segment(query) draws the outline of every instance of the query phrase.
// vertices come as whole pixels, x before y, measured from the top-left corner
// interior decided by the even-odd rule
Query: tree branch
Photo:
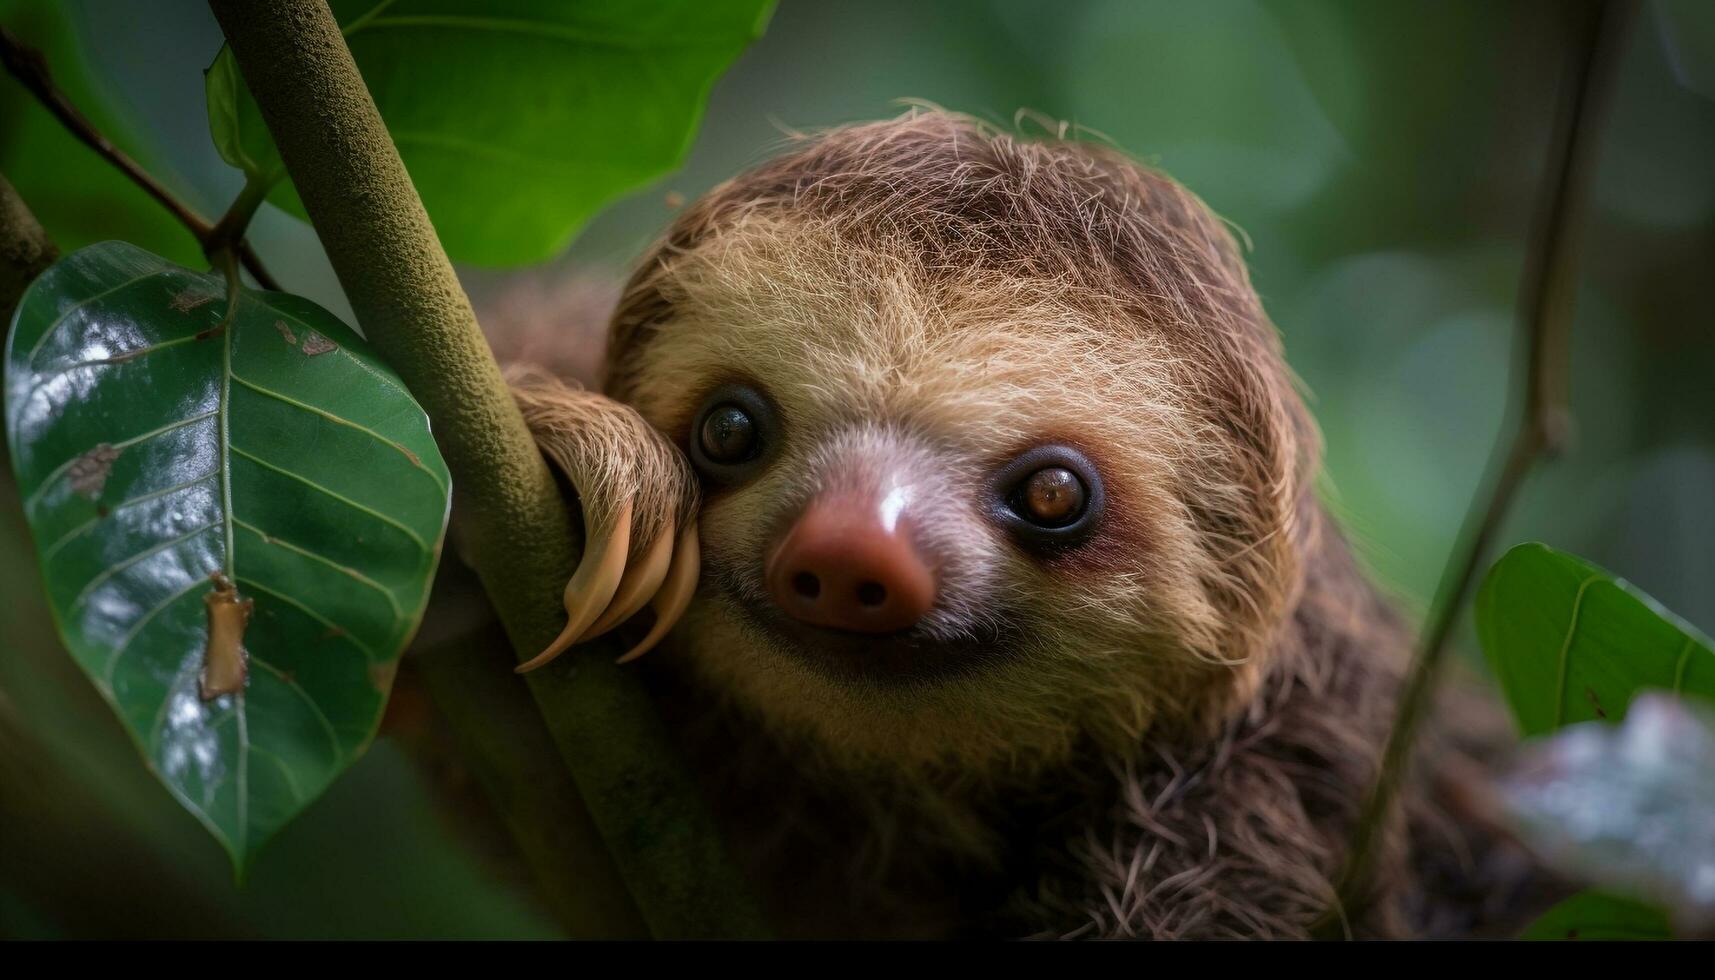
[[[40,52],[25,44],[4,27],[0,25],[0,61],[11,75],[72,134],[109,162],[166,209],[189,230],[207,253],[232,245],[230,240],[243,226],[234,227],[224,219],[219,225],[212,224],[176,196],[107,138],[54,84],[46,61]],[[237,256],[264,289],[279,290],[278,285],[247,242],[240,237],[236,244]],[[245,219],[255,210],[252,205]]]
[[[1346,922],[1364,906],[1376,848],[1389,821],[1420,721],[1428,708],[1451,633],[1515,495],[1536,463],[1563,451],[1570,436],[1569,356],[1579,232],[1596,163],[1597,139],[1620,52],[1636,9],[1636,0],[1599,0],[1580,20],[1570,53],[1550,148],[1544,192],[1520,287],[1519,329],[1526,347],[1511,390],[1512,412],[1523,410],[1516,432],[1497,443],[1485,489],[1474,498],[1456,546],[1443,575],[1401,696],[1377,779],[1358,818],[1346,864],[1337,883],[1338,902],[1316,929],[1324,939],[1347,934]],[[1517,404],[1522,380],[1523,405]]]
[[[574,524],[519,412],[333,16],[322,0],[285,0],[271,4],[210,0],[216,15],[367,338],[376,345],[426,408],[455,481],[466,550],[516,649],[526,657],[547,646],[564,623],[561,594],[579,552]],[[641,685],[605,654],[568,656],[528,678],[552,735],[651,930],[658,937],[758,935],[762,923]]]
[[[649,933],[584,805],[523,678],[512,672],[512,649],[474,575],[459,562],[445,562],[437,576],[427,614],[406,660],[422,683],[446,725],[463,766],[475,776],[530,869],[543,899],[574,939],[646,939]]]
[[[9,323],[26,287],[58,257],[58,250],[43,228],[4,176],[0,175],[0,281],[0,324]]]

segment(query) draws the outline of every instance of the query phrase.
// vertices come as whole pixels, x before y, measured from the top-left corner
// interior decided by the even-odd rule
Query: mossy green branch
[[[564,502],[508,392],[470,306],[331,12],[322,0],[210,0],[213,9],[365,334],[397,370],[428,413],[453,477],[463,547],[520,655],[534,654],[557,635],[565,619],[560,594],[578,556],[579,540]],[[643,689],[604,652],[570,656],[531,676],[531,687],[553,737],[654,936],[757,936],[762,922]]]

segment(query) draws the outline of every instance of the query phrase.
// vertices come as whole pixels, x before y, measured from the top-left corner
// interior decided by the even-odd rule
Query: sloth
[[[524,670],[614,630],[634,636],[627,659],[660,645],[642,666],[783,932],[806,936],[1301,937],[1336,903],[1335,879],[1389,727],[1408,639],[1389,603],[1368,583],[1318,497],[1319,437],[1229,230],[1186,188],[1104,145],[1062,138],[1028,139],[953,113],[924,111],[809,136],[688,206],[641,262],[613,309],[599,391],[567,384],[539,362],[510,369],[517,400],[543,451],[574,488],[588,539],[568,589],[565,633]],[[1424,740],[1371,875],[1341,924],[1357,936],[1471,934],[1506,896],[1506,847],[1457,813],[1481,754],[1445,724]]]

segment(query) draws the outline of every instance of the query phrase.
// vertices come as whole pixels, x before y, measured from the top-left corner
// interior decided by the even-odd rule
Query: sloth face
[[[702,586],[677,635],[676,655],[768,720],[810,734],[842,753],[892,760],[1014,761],[1055,756],[1095,729],[1133,740],[1153,721],[1201,703],[1208,687],[1236,685],[1246,670],[1196,642],[1225,625],[1203,575],[1218,575],[1187,494],[1200,492],[1186,472],[1224,449],[1178,395],[1169,367],[1180,360],[1162,338],[1118,332],[1042,283],[987,281],[927,287],[908,262],[781,225],[748,244],[728,241],[713,269],[682,261],[669,343],[656,340],[642,356],[641,384],[624,396],[685,449],[704,485]]]
[[[766,722],[859,764],[1023,767],[1059,758],[1083,741],[1133,747],[1151,726],[1217,724],[1249,696],[1296,579],[1294,519],[1307,481],[1307,423],[1230,244],[1208,213],[1169,181],[1076,148],[1013,145],[948,116],[840,132],[799,155],[735,182],[692,210],[634,280],[616,318],[608,388],[686,450],[703,483],[701,586],[668,651]],[[1157,211],[1128,214],[1149,192]]]

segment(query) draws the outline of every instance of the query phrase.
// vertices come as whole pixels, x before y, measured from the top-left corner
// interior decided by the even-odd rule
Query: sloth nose
[[[816,499],[791,527],[769,558],[765,571],[766,583],[776,603],[790,616],[813,625],[866,633],[884,633],[907,629],[927,614],[936,599],[937,579],[925,557],[896,520],[886,525],[877,504],[860,496],[841,495]]]

